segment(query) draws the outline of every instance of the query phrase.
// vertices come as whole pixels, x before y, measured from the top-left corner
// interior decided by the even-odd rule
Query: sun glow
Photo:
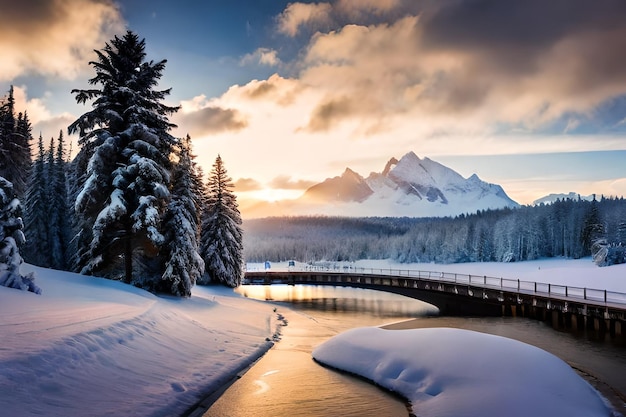
[[[303,192],[302,190],[284,189],[276,189],[269,188],[265,189],[252,191],[246,193],[248,198],[252,199],[265,201],[270,202],[274,202],[282,200],[288,200],[295,199],[301,196]]]

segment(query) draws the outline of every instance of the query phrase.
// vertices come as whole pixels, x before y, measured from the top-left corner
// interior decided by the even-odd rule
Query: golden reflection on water
[[[344,313],[359,313],[366,312],[376,317],[417,316],[433,315],[437,313],[437,309],[429,304],[400,295],[358,288],[309,285],[294,285],[277,284],[273,285],[249,285],[238,287],[235,291],[246,297],[261,300],[289,303],[296,308],[301,308]]]
[[[354,327],[379,325],[431,314],[437,310],[428,304],[398,295],[355,288],[303,285],[274,285],[270,286],[253,285],[239,287],[236,291],[247,297],[277,303],[277,312],[288,318],[288,325],[283,329],[282,338],[267,354],[223,394],[203,417],[273,417],[282,416],[297,417],[342,416],[364,417],[368,416],[405,417],[409,414],[403,401],[365,381],[323,367],[312,361],[311,352],[318,344],[339,333]]]

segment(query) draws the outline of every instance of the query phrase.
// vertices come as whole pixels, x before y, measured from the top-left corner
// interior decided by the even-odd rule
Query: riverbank
[[[268,342],[256,352],[248,358],[250,362],[243,362],[238,370],[237,368],[233,375],[226,380],[222,385],[205,394],[206,396],[196,403],[187,411],[180,416],[183,417],[202,417],[208,410],[224,393],[228,389],[241,378],[274,346],[275,342]]]

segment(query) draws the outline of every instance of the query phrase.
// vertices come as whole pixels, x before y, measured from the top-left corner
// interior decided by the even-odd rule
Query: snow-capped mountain
[[[414,152],[409,152],[399,160],[391,158],[381,172],[372,172],[366,178],[348,168],[340,175],[326,180],[309,188],[300,198],[287,202],[276,203],[272,205],[272,215],[322,215],[345,216],[389,216],[434,217],[453,216],[465,213],[473,213],[479,210],[517,207],[518,203],[509,198],[500,186],[482,181],[475,174],[466,179],[453,170],[428,158],[420,159]]]
[[[580,200],[591,201],[594,199],[594,195],[584,196],[574,192],[570,192],[568,193],[550,194],[533,201],[533,205],[550,204],[554,203],[558,200],[569,200],[576,201]]]
[[[475,212],[479,210],[519,206],[516,202],[510,199],[499,185],[491,184],[481,181],[476,174],[466,179],[453,170],[428,158],[420,159],[414,152],[409,152],[399,160],[391,158],[381,173],[372,172],[366,179],[348,168],[341,176],[330,178],[308,189],[298,201],[309,211],[313,207],[315,213],[320,214],[363,216],[409,216],[413,217],[448,216]]]

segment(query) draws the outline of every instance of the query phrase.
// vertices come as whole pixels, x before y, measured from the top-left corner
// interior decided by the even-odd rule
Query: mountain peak
[[[392,157],[387,163],[382,173],[383,176],[387,176],[393,167],[398,164],[398,160],[394,157]]]
[[[346,168],[342,175],[332,178],[328,178],[324,181],[309,188],[305,193],[303,197],[306,199],[310,199],[318,201],[335,202],[361,202],[371,195],[373,192],[361,175],[349,168]]]
[[[297,213],[357,216],[388,216],[433,217],[453,216],[482,210],[509,207],[518,207],[517,203],[509,198],[500,186],[482,181],[476,174],[466,179],[452,169],[426,157],[421,159],[413,152],[408,152],[399,160],[395,158],[389,159],[381,173],[372,172],[366,179],[350,168],[346,168],[340,176],[329,178],[309,188],[300,199],[291,206]]]
[[[362,179],[362,177],[357,173],[348,167],[347,167],[341,176],[341,178],[345,178],[348,179],[352,178],[353,179],[358,178]]]

